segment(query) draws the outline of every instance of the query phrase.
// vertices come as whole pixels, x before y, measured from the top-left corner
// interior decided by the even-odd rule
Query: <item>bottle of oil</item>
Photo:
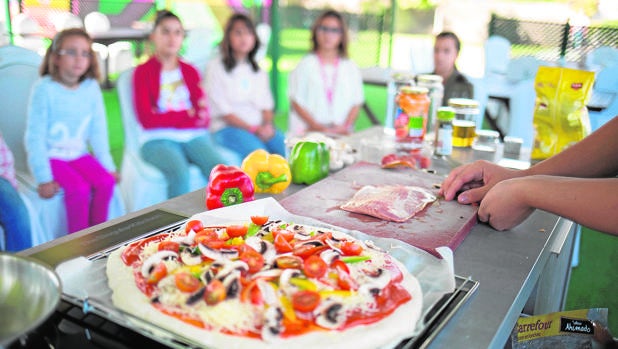
[[[455,117],[453,120],[453,147],[469,147],[472,145],[476,135],[476,124],[479,113],[479,104],[476,100],[461,98],[450,98],[447,104],[455,110]]]

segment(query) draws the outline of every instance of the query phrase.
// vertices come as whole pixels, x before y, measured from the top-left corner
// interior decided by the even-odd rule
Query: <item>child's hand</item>
[[[116,172],[111,172],[110,174],[114,177],[115,183],[119,183],[121,181],[121,177],[120,173]]]
[[[275,134],[275,130],[272,124],[266,124],[258,127],[257,131],[256,129],[256,134],[261,140],[266,141],[270,140],[274,135]]]
[[[344,125],[333,125],[329,127],[327,131],[329,133],[340,135],[347,135],[351,133],[351,130],[347,127]]]
[[[40,184],[38,187],[38,193],[40,197],[45,198],[50,198],[54,196],[60,189],[60,185],[55,181],[51,181],[49,182]]]

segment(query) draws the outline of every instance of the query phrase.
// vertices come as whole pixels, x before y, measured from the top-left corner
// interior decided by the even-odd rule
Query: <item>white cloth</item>
[[[266,72],[260,69],[256,73],[247,61],[239,62],[230,72],[226,72],[221,57],[219,55],[207,65],[204,82],[204,86],[207,96],[212,120],[210,127],[211,132],[215,132],[227,126],[222,116],[233,114],[254,127],[262,124],[262,111],[274,109],[274,102],[270,88],[269,78]]]
[[[308,111],[315,120],[322,124],[343,124],[350,110],[354,107],[362,104],[364,100],[363,91],[363,84],[360,70],[354,62],[344,58],[340,59],[336,67],[332,65],[323,68],[316,54],[309,54],[303,58],[289,76],[288,93],[290,100],[295,102]],[[290,107],[289,126],[289,132],[296,135],[304,133],[306,125],[296,112]],[[334,83],[332,103],[327,102],[327,84]]]

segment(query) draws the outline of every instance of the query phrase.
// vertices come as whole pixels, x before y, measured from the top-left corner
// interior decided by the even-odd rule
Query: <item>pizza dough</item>
[[[358,325],[341,329],[327,329],[284,337],[273,336],[263,339],[258,336],[251,337],[221,333],[221,329],[236,326],[249,326],[253,323],[264,323],[265,318],[272,319],[266,315],[270,306],[249,304],[236,300],[227,300],[210,307],[203,301],[198,305],[201,319],[219,323],[221,327],[208,330],[192,325],[173,316],[168,316],[153,306],[152,299],[142,292],[136,283],[135,273],[140,273],[145,260],[137,261],[136,269],[123,263],[122,255],[127,247],[120,248],[112,253],[108,258],[106,271],[114,305],[120,309],[170,332],[187,342],[211,348],[269,348],[285,346],[290,347],[317,348],[377,348],[395,345],[399,341],[412,334],[420,317],[422,306],[422,296],[419,284],[415,277],[408,273],[403,265],[383,252],[369,247],[371,243],[363,243],[344,233],[333,231],[333,236],[340,241],[353,241],[360,244],[364,247],[362,255],[369,255],[372,259],[359,263],[381,263],[386,259],[402,272],[403,278],[399,283],[411,296],[410,300],[398,306],[394,311],[378,321],[367,325]],[[306,231],[315,231],[319,229],[290,223],[291,230],[301,227]],[[167,240],[181,241],[185,235],[183,231],[174,236],[166,237]],[[171,287],[169,278],[159,281],[161,288]],[[144,251],[151,256],[155,253],[147,244]],[[266,260],[264,272],[272,261]],[[351,263],[350,269],[359,268]],[[290,253],[276,253],[280,255],[290,255]],[[163,297],[159,292],[157,297]],[[321,305],[327,302],[323,299]],[[356,293],[362,292],[357,288]]]

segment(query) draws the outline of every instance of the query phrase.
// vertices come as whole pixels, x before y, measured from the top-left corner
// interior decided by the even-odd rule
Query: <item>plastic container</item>
[[[455,110],[455,118],[453,121],[453,147],[469,147],[472,145],[476,135],[477,121],[479,113],[479,103],[473,99],[457,98],[450,98],[447,104]]]
[[[496,151],[498,146],[500,137],[498,132],[493,130],[478,130],[476,133],[476,137],[472,145],[473,149],[481,151],[494,152]]]
[[[455,110],[451,107],[441,107],[437,109],[437,120],[435,132],[434,147],[434,154],[438,156],[448,156],[452,154],[452,141],[453,127],[452,122],[455,117]]]
[[[429,109],[427,126],[426,131],[429,134],[434,128],[437,121],[437,110],[441,107],[442,103],[443,96],[444,90],[442,77],[438,75],[428,74],[421,74],[416,77],[417,82],[417,86],[427,88],[429,91],[430,105]]]
[[[419,87],[409,87],[405,86],[400,89],[396,99],[397,103],[397,110],[396,117],[394,121],[395,135],[397,141],[403,145],[402,148],[408,148],[412,149],[421,148],[423,140],[425,135],[430,101],[427,88]]]

